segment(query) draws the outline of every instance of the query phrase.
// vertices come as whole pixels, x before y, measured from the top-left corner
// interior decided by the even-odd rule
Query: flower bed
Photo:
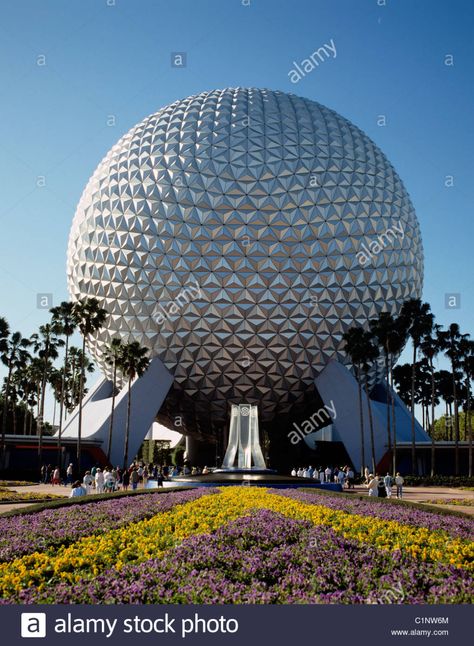
[[[226,487],[217,495],[206,495],[210,490],[186,492],[189,501],[171,508],[146,519],[104,532],[86,536],[68,545],[30,553],[0,566],[0,593],[7,600],[50,599],[60,599],[66,588],[85,590],[84,594],[93,596],[89,581],[103,575],[111,580],[110,596],[114,596],[114,585],[119,590],[122,579],[119,573],[123,570],[126,577],[130,567],[138,567],[137,572],[146,573],[148,567],[155,568],[157,560],[167,559],[179,544],[206,534],[199,544],[202,548],[230,522],[237,520],[236,527],[249,521],[241,518],[261,509],[288,519],[290,531],[316,531],[314,549],[318,552],[324,536],[329,536],[339,551],[348,550],[347,564],[358,554],[373,554],[373,564],[369,568],[367,576],[375,577],[375,581],[399,581],[400,573],[396,575],[392,568],[400,568],[410,578],[424,572],[421,588],[413,588],[411,597],[428,600],[445,598],[463,599],[468,593],[467,578],[473,567],[474,545],[465,539],[449,535],[445,530],[435,530],[371,516],[355,514],[315,503],[312,495],[310,502],[256,488]],[[343,562],[341,558],[332,561],[333,582],[325,587],[305,590],[312,600],[333,601],[370,599],[375,590],[352,586],[353,597],[345,597],[337,569]],[[256,565],[255,576],[259,591],[268,589],[267,574]],[[275,599],[297,599],[299,594],[295,587],[291,592],[291,579],[285,580],[288,589]],[[272,548],[263,532],[258,549],[265,555]],[[309,546],[301,534],[295,563]],[[295,586],[300,577],[295,564],[295,570],[291,570]],[[221,574],[211,571],[208,579],[218,581]],[[276,532],[269,526],[270,538]],[[214,554],[209,561],[210,567],[215,561]],[[434,582],[428,591],[428,581]],[[239,586],[233,591],[238,595]],[[267,556],[263,557],[267,568]],[[281,593],[275,589],[272,594]]]
[[[29,486],[35,486],[39,483],[35,482],[27,481],[4,480],[3,480],[0,480],[0,487],[8,487]]]
[[[212,535],[194,535],[186,539],[177,547],[169,550],[159,559],[152,559],[138,565],[128,565],[120,570],[110,570],[92,580],[85,580],[73,586],[61,583],[39,590],[34,588],[19,593],[18,600],[23,603],[202,603],[206,604],[229,603],[469,603],[474,593],[472,581],[468,574],[446,565],[421,563],[398,552],[394,555],[340,536],[326,527],[313,525],[307,521],[295,520],[271,511],[260,509],[218,528]]]
[[[38,551],[48,552],[55,547],[65,546],[86,536],[103,534],[115,528],[119,528],[134,522],[148,518],[170,509],[175,505],[189,502],[215,490],[208,489],[207,491],[192,490],[164,493],[133,495],[82,504],[75,504],[57,509],[49,509],[32,514],[0,518],[0,562],[5,561]]]
[[[352,499],[347,496],[342,496],[326,494],[320,494],[316,491],[310,492],[291,489],[279,491],[278,494],[304,503],[322,505],[331,509],[343,511],[354,514],[388,520],[431,530],[442,530],[451,536],[474,541],[474,523],[471,519],[455,516],[436,514],[419,508],[406,506],[399,504],[393,504],[385,499]]]
[[[58,499],[64,497],[56,494],[29,492],[18,492],[0,488],[0,503],[9,503],[39,501],[45,501]]]

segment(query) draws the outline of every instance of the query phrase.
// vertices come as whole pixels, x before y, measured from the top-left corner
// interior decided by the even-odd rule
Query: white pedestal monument
[[[258,409],[256,405],[242,404],[237,405],[232,405],[229,435],[229,440],[222,467],[223,470],[250,469],[266,470],[266,466],[259,440],[258,413]]]

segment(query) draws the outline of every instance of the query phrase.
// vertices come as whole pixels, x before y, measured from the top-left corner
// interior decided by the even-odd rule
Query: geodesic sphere
[[[193,424],[226,422],[229,403],[258,403],[260,416],[265,421],[298,405],[314,378],[332,357],[347,363],[341,334],[354,324],[365,325],[383,309],[396,313],[405,299],[421,296],[423,255],[418,223],[406,189],[385,156],[362,131],[333,111],[313,101],[277,91],[238,88],[207,92],[175,102],[146,118],[122,137],[98,166],[80,200],[70,234],[68,253],[68,283],[72,300],[94,295],[111,314],[105,327],[93,338],[90,349],[104,371],[103,348],[115,335],[150,347],[151,356],[159,356],[175,378],[175,386],[189,404],[187,413],[195,416]]]

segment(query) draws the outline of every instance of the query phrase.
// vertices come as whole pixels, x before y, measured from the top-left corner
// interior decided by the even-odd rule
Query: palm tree
[[[60,407],[58,435],[57,452],[58,450],[58,465],[61,465],[61,440],[63,421],[65,393],[66,381],[68,369],[68,361],[69,339],[74,334],[76,327],[76,321],[74,315],[74,305],[72,302],[64,301],[58,306],[49,310],[52,315],[52,323],[57,333],[65,337],[64,365],[61,374],[62,379],[59,399]]]
[[[471,381],[474,377],[474,341],[469,339],[469,335],[465,334],[461,339],[459,346],[461,368],[462,368],[465,378],[466,399],[465,422],[465,427],[467,431],[467,435],[469,444],[468,453],[468,474],[470,478],[472,475],[472,437],[471,414]]]
[[[30,364],[30,374],[32,382],[32,386],[34,389],[33,403],[31,405],[31,410],[34,419],[34,407],[36,404],[36,411],[35,434],[38,432],[39,412],[41,393],[41,387],[43,376],[43,360],[37,357],[32,357]]]
[[[8,409],[10,401],[10,388],[12,377],[14,370],[19,369],[25,366],[29,355],[27,348],[31,345],[30,341],[22,336],[18,331],[11,334],[11,336],[5,336],[5,327],[2,323],[3,332],[2,333],[2,351],[0,357],[1,361],[7,368],[7,375],[5,381],[5,392],[3,404],[2,425],[2,451],[1,464],[3,469],[5,464],[5,457],[6,441],[5,441],[7,421]]]
[[[69,346],[67,370],[65,378],[65,419],[68,413],[72,412],[79,404],[79,387],[81,375],[81,364],[84,368],[84,382],[83,395],[87,394],[87,389],[84,387],[87,382],[87,373],[92,373],[94,370],[94,364],[87,355],[83,353],[81,349],[74,346]]]
[[[424,357],[416,363],[416,380],[415,403],[421,406],[422,412],[422,426],[429,431],[431,427],[430,418],[430,407],[432,400],[432,386],[430,364],[428,360]],[[440,402],[435,398],[435,405]]]
[[[451,364],[452,386],[455,423],[455,475],[459,475],[459,424],[458,405],[457,382],[456,374],[460,367],[461,356],[459,347],[462,336],[458,324],[452,323],[446,331],[440,330],[438,337],[441,348],[450,360]]]
[[[18,391],[25,407],[25,413],[23,421],[23,434],[27,436],[28,426],[28,420],[30,427],[30,432],[34,416],[33,408],[36,404],[35,389],[36,391],[36,380],[34,374],[34,365],[31,359],[25,366],[17,371],[15,376],[18,384]]]
[[[44,415],[46,388],[49,373],[52,368],[52,361],[58,358],[58,348],[64,346],[64,341],[57,336],[53,324],[47,324],[39,327],[39,332],[32,335],[31,340],[35,352],[43,363],[43,371],[41,387],[39,414],[39,427],[38,458],[39,464],[41,467],[42,459],[42,444],[44,425]]]
[[[440,370],[435,373],[436,390],[439,396],[445,401],[445,440],[448,441],[452,439],[449,432],[452,427],[448,427],[448,422],[451,418],[451,408],[453,401],[452,376],[450,372],[445,370]]]
[[[117,363],[120,357],[124,347],[120,338],[113,338],[110,344],[106,348],[105,357],[107,364],[112,366],[112,396],[111,411],[109,427],[107,451],[107,462],[110,463],[110,456],[112,443],[114,416],[115,401],[117,384]]]
[[[391,314],[387,312],[380,312],[378,319],[374,319],[369,322],[371,332],[375,337],[379,345],[383,351],[385,362],[386,400],[386,407],[387,419],[386,426],[388,445],[388,450],[391,451],[390,411],[389,375],[389,357],[390,353],[389,348],[388,339],[394,328],[394,320]]]
[[[430,434],[431,438],[431,476],[434,476],[435,466],[435,409],[436,391],[435,372],[433,362],[440,350],[439,337],[438,337],[441,326],[436,324],[429,333],[424,336],[420,344],[420,349],[423,356],[425,357],[429,364],[431,387],[431,430]]]
[[[85,356],[86,344],[92,334],[100,329],[103,325],[107,316],[107,311],[100,306],[99,301],[95,298],[88,298],[74,302],[73,312],[74,320],[81,333],[83,338],[80,376],[79,391],[79,404],[78,427],[77,450],[77,467],[79,474],[81,471],[81,452],[82,448],[81,444],[82,430],[83,402],[85,374]]]
[[[413,348],[412,363],[411,406],[411,436],[412,444],[411,453],[412,469],[414,474],[417,475],[416,450],[415,421],[415,394],[416,366],[418,349],[422,339],[432,331],[434,317],[430,310],[430,305],[427,303],[422,303],[421,299],[411,299],[403,303],[401,311],[400,317],[405,320],[407,332],[412,341],[412,350]]]
[[[395,383],[396,383],[398,395],[403,402],[408,406],[410,404],[411,394],[411,364],[406,363],[393,367],[393,378]]]
[[[370,369],[379,356],[379,349],[375,343],[374,335],[370,332],[365,332],[361,342],[363,350],[362,370],[363,370],[365,377],[365,391],[367,400],[369,416],[369,423],[371,442],[372,472],[375,475],[376,469],[375,447],[373,421],[372,406],[369,394],[369,373]]]
[[[10,334],[10,330],[9,325],[7,321],[4,317],[0,317],[0,354],[2,354],[6,351],[7,347],[7,340]]]
[[[363,416],[362,393],[362,370],[361,366],[363,358],[363,352],[364,348],[362,342],[364,335],[363,327],[357,326],[349,329],[342,337],[345,342],[344,350],[349,356],[356,372],[358,388],[359,416],[360,421],[361,455],[361,477],[363,477],[365,465],[365,449],[364,426]]]
[[[136,341],[123,345],[122,349],[116,361],[117,367],[123,375],[128,377],[127,421],[126,422],[124,451],[123,464],[123,469],[126,469],[128,464],[128,454],[131,407],[132,402],[131,389],[132,383],[136,376],[141,377],[148,367],[150,360],[147,356],[148,348],[143,347]]]
[[[394,449],[392,455],[392,463],[394,474],[396,469],[396,435],[395,405],[391,390],[393,386],[393,366],[395,359],[401,352],[406,342],[407,334],[406,320],[402,317],[395,319],[389,312],[380,312],[378,319],[370,321],[370,329],[383,351],[385,372],[386,390],[386,423],[388,451],[392,453],[392,437],[390,419],[390,412],[392,409],[393,435],[393,439]]]

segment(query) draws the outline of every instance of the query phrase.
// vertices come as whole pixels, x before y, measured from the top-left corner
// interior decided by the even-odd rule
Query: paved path
[[[468,491],[457,488],[439,487],[404,487],[403,495],[403,499],[411,502],[426,503],[433,500],[464,499],[474,500],[474,491]],[[474,507],[458,505],[454,505],[440,504],[440,508],[457,510],[474,516]],[[355,490],[360,493],[367,493],[367,489],[362,486],[356,486]],[[395,495],[395,486],[393,489],[393,495]]]

